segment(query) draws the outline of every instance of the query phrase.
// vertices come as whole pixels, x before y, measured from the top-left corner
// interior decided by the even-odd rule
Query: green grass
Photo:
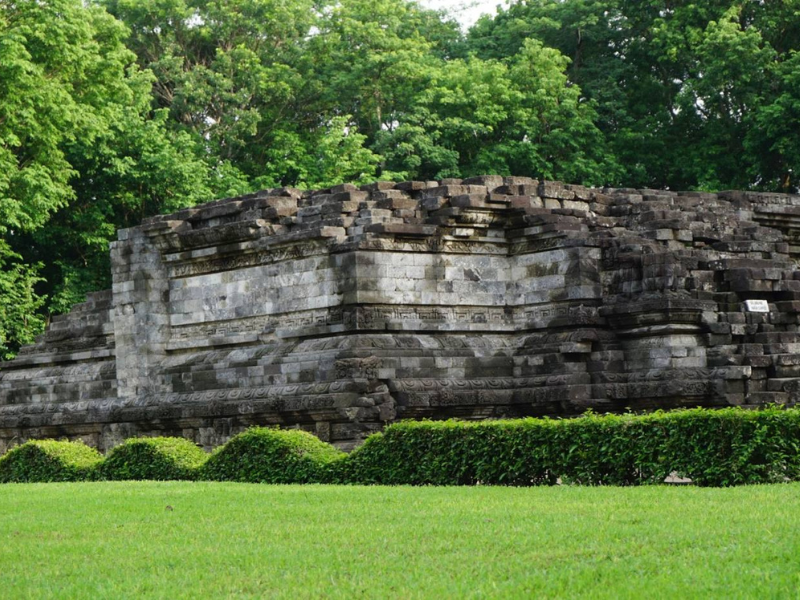
[[[800,484],[712,489],[686,487],[598,488],[576,487],[532,488],[446,488],[298,486],[170,482],[11,484],[0,486],[0,595],[4,598],[31,597],[106,598],[141,597],[186,598],[242,596],[303,598],[312,597],[577,597],[608,598],[631,597],[798,597],[800,588]]]

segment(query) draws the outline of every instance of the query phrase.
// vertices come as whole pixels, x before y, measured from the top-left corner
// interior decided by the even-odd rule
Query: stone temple
[[[708,193],[626,189],[595,189],[518,177],[487,176],[463,180],[347,185],[311,192],[282,188],[215,202],[146,220],[141,226],[121,231],[112,248],[113,290],[96,293],[51,323],[45,334],[0,369],[0,450],[30,438],[79,438],[104,450],[133,435],[183,435],[210,449],[254,423],[299,427],[346,449],[398,418],[491,418],[667,408],[798,402],[800,387],[800,196],[741,192]]]

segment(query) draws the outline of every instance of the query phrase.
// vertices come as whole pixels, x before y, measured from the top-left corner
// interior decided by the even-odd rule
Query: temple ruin
[[[800,196],[744,192],[708,193],[626,189],[596,189],[519,177],[486,176],[462,180],[347,185],[311,192],[282,188],[210,203],[146,220],[141,226],[121,231],[111,250],[114,289],[93,294],[67,314],[53,318],[46,332],[0,368],[0,450],[30,438],[70,438],[106,449],[133,435],[183,435],[210,449],[254,423],[300,427],[346,449],[395,419],[492,418],[665,408],[798,402],[800,389]]]

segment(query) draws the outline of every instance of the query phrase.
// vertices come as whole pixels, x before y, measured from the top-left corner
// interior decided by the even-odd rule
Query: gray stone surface
[[[388,422],[403,418],[490,418],[532,415],[574,415],[592,407],[598,411],[797,402],[800,395],[800,196],[735,192],[708,193],[621,189],[591,189],[549,181],[492,176],[465,180],[344,185],[311,193],[283,188],[215,202],[147,220],[139,227],[121,231],[112,248],[113,290],[94,294],[67,315],[54,318],[46,333],[0,369],[0,449],[30,438],[55,437],[79,438],[105,449],[132,435],[182,435],[210,448],[254,423],[298,426],[347,449]]]

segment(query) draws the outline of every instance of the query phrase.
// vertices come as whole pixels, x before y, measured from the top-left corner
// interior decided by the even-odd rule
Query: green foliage
[[[97,478],[109,480],[181,480],[192,479],[207,458],[206,453],[194,443],[183,438],[169,437],[155,437],[153,438],[131,438],[111,450],[97,469]]]
[[[316,100],[320,82],[311,75],[318,59],[308,52],[312,28],[318,26],[320,17],[312,0],[237,0],[232,2],[133,0],[107,0],[103,5],[132,29],[128,44],[136,54],[140,66],[153,72],[152,95],[153,105],[168,112],[168,128],[186,135],[200,158],[221,177],[212,187],[214,195],[248,191],[256,186],[295,185],[315,185],[368,175],[375,160],[360,147],[362,140],[351,126],[351,136],[344,135],[340,112],[322,111]],[[345,164],[340,172],[333,172],[340,158]]]
[[[348,126],[348,115],[333,117],[328,124],[319,128],[304,141],[300,135],[288,132],[278,135],[274,146],[266,150],[264,155],[268,174],[254,178],[255,187],[262,188],[279,186],[286,177],[279,174],[292,173],[293,185],[311,189],[329,187],[345,182],[358,184],[373,181],[379,157],[364,146],[366,137]]]
[[[199,478],[205,480],[274,483],[313,483],[325,480],[332,465],[341,459],[344,454],[307,432],[296,430],[283,430],[268,428],[252,428],[235,437],[214,452],[199,472]]]
[[[534,40],[528,40],[513,61],[482,60],[473,56],[465,60],[452,60],[430,71],[430,82],[416,96],[414,104],[395,127],[386,129],[377,135],[376,149],[385,157],[384,167],[390,173],[413,179],[471,176],[490,173],[568,180],[601,185],[615,180],[620,167],[603,151],[603,136],[594,124],[597,117],[593,107],[582,101],[581,90],[568,82],[565,72],[569,60],[556,50],[544,47]]]
[[[200,152],[186,135],[166,128],[167,113],[151,112],[152,74],[135,68],[135,55],[125,47],[126,27],[99,6],[77,0],[59,0],[8,2],[0,0],[0,151],[0,258],[8,266],[0,281],[0,311],[18,305],[16,322],[0,314],[0,337],[5,357],[37,334],[43,320],[36,314],[42,307],[56,312],[88,292],[108,285],[108,244],[116,235],[116,228],[138,223],[143,216],[190,205],[213,194],[209,182],[216,179],[204,162],[195,157]],[[46,307],[44,297],[49,295],[52,303]]]
[[[99,479],[189,479],[273,483],[335,483],[401,485],[503,485],[520,486],[566,484],[623,486],[662,483],[670,474],[689,478],[698,486],[727,486],[800,480],[800,409],[771,408],[755,411],[734,408],[714,410],[696,409],[638,415],[598,415],[590,413],[575,419],[524,419],[472,422],[401,422],[370,438],[348,456],[307,432],[254,427],[228,441],[208,457],[199,447],[182,438],[132,438],[112,450],[101,463],[99,453],[81,444],[48,441],[27,443],[0,458],[0,481],[64,481],[88,477],[91,468]]]
[[[0,239],[0,360],[13,357],[15,347],[20,344],[33,343],[35,335],[44,329],[44,319],[38,312],[46,300],[35,293],[34,286],[42,280],[38,273],[42,265],[29,265],[22,262],[19,255],[11,251],[2,239]]]
[[[436,43],[427,39],[429,21],[424,18],[431,13],[406,0],[344,0],[333,8],[329,18],[320,21],[321,33],[312,40],[310,51],[323,58],[315,72],[325,84],[320,91],[329,107],[337,106],[352,115],[359,130],[372,138],[380,131],[391,126],[414,102],[414,98],[428,82],[432,71],[442,61],[433,51]]]
[[[0,458],[0,483],[19,482],[49,482],[80,481],[88,479],[103,458],[98,452],[82,443],[50,440],[30,441],[12,449]]]
[[[630,485],[662,483],[673,472],[702,486],[723,486],[790,481],[800,479],[800,411],[771,408],[760,411],[696,409],[644,415],[587,415],[580,418],[562,420],[534,419],[474,422],[405,422],[391,426],[383,433],[371,437],[340,464],[337,472],[339,481],[364,484],[461,485],[485,484],[500,485],[527,485],[554,484],[559,478],[565,483],[588,485]]]
[[[795,110],[796,91],[791,63],[800,45],[800,14],[791,2],[743,2],[739,0],[713,0],[705,3],[685,0],[664,4],[626,0],[518,0],[492,17],[485,17],[469,32],[467,48],[483,59],[515,60],[531,38],[571,59],[566,75],[595,107],[599,118],[594,122],[605,138],[604,152],[622,167],[616,178],[626,186],[678,189],[759,189],[786,191],[797,190],[798,157],[795,149],[797,136],[786,128]]]

